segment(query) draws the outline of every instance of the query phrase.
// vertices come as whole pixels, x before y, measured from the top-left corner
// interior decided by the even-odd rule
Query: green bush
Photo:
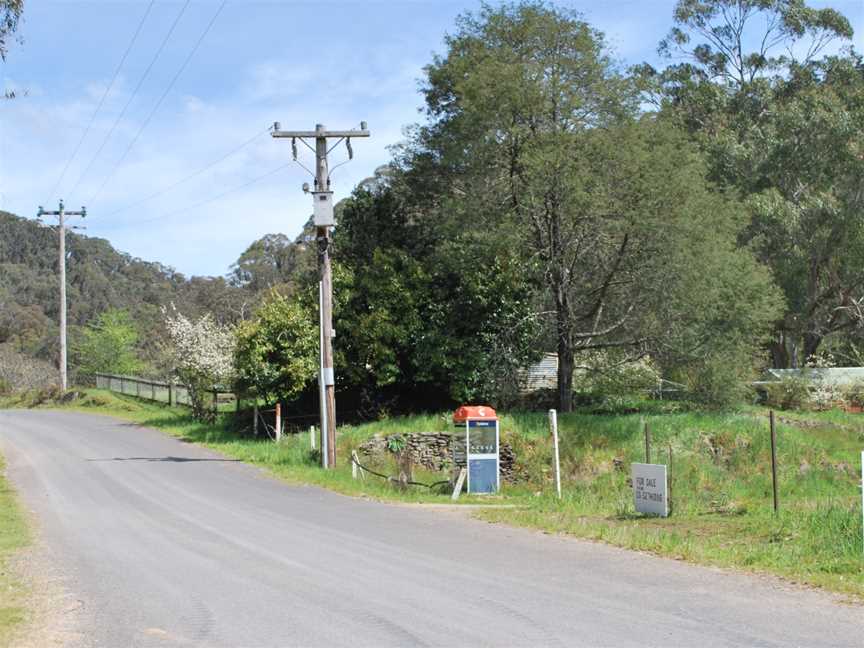
[[[72,361],[80,373],[90,375],[97,373],[109,373],[125,375],[135,375],[143,369],[143,364],[137,356],[137,346],[139,338],[136,322],[127,310],[109,309],[98,316],[96,320],[81,330],[80,336],[73,337],[71,348]]]
[[[585,404],[577,409],[582,413],[608,415],[643,414],[671,414],[689,410],[695,408],[695,404],[688,401],[663,401],[645,397],[622,395],[620,396],[608,396],[598,401]]]
[[[751,384],[755,374],[754,367],[755,359],[748,347],[744,345],[738,346],[731,344],[727,347],[705,356],[678,369],[675,379],[684,384],[689,398],[700,406],[711,409],[719,409],[735,407],[752,400],[752,391]]]
[[[318,337],[313,315],[299,299],[286,297],[275,291],[271,291],[249,320],[242,322],[235,331],[236,341],[234,363],[237,374],[237,387],[242,392],[261,397],[270,402],[279,400],[290,401],[296,398],[314,377],[317,367],[317,353]]]
[[[843,388],[843,398],[849,405],[857,407],[864,407],[864,382],[857,381]]]
[[[804,376],[785,376],[778,381],[764,386],[767,395],[766,404],[770,407],[786,410],[795,409],[803,409],[809,406],[811,402],[810,381]]]
[[[586,368],[574,374],[574,389],[576,400],[591,402],[601,402],[608,398],[636,397],[656,390],[660,382],[660,373],[651,359],[646,357],[630,361],[620,354],[612,352],[596,352],[581,358],[580,361]]]

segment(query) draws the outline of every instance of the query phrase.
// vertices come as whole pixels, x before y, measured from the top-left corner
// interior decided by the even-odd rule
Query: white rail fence
[[[148,400],[165,403],[171,405],[191,405],[190,397],[187,388],[176,383],[143,378],[140,377],[97,373],[95,377],[97,388],[103,389]],[[219,405],[225,403],[239,403],[234,393],[215,388],[208,391],[212,396],[213,407],[218,409]]]

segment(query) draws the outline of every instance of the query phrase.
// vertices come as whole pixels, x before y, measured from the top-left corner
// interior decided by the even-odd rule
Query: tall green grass
[[[0,457],[0,646],[10,645],[14,636],[20,629],[26,618],[25,596],[26,592],[25,585],[10,569],[9,562],[15,552],[28,544],[30,537],[24,515],[10,486],[4,477],[5,465],[2,457]]]

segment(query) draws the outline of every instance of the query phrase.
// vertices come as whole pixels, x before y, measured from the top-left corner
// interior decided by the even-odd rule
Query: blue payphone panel
[[[499,488],[499,432],[497,420],[467,420],[466,425],[466,447],[467,453],[466,460],[468,471],[468,493],[496,493]]]

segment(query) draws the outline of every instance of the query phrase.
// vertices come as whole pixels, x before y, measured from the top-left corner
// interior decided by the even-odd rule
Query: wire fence
[[[188,389],[175,383],[132,376],[96,373],[95,377],[96,387],[122,394],[134,396],[146,400],[164,403],[170,405],[180,405],[191,406],[191,401]],[[233,392],[222,390],[217,387],[207,391],[212,399],[213,408],[218,411],[229,409],[238,405],[237,397]]]

